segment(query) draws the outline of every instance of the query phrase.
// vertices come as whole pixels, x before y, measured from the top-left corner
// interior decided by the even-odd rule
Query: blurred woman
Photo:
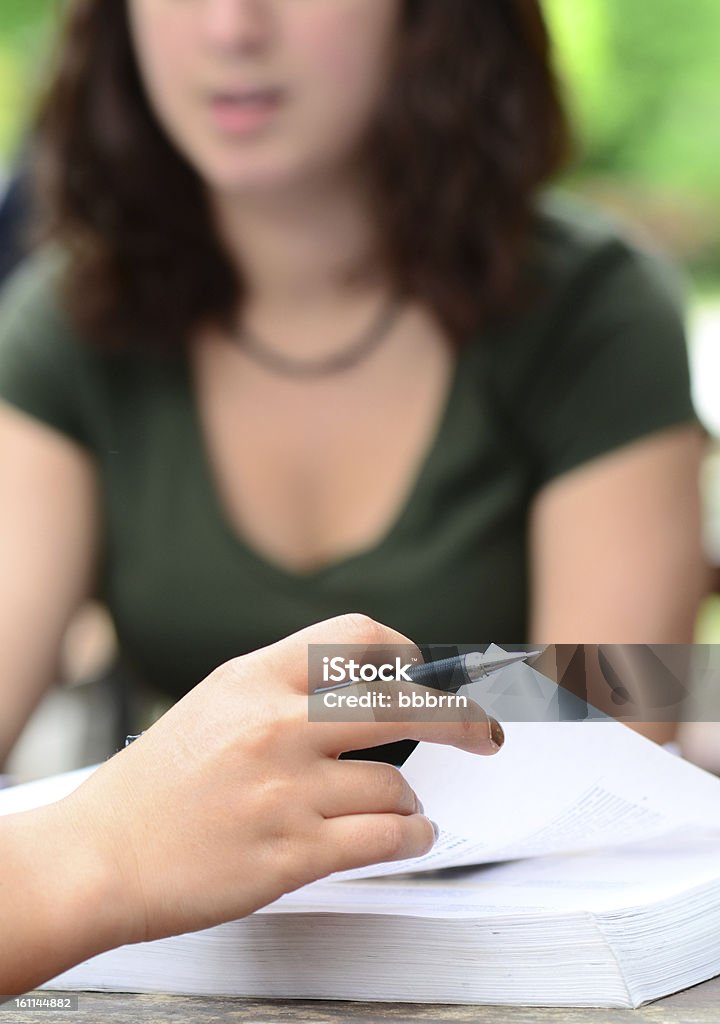
[[[140,678],[176,699],[219,663],[332,614],[357,609],[389,623],[417,641],[682,642],[690,640],[701,583],[697,485],[701,440],[690,403],[684,335],[673,288],[657,259],[632,247],[598,216],[539,195],[567,154],[567,129],[550,63],[548,39],[537,0],[187,0],[72,0],[38,125],[37,169],[46,243],[8,285],[0,313],[0,640],[2,646],[0,751],[7,751],[50,679],[62,633],[75,608],[91,594],[103,598],[113,615],[123,660]]]

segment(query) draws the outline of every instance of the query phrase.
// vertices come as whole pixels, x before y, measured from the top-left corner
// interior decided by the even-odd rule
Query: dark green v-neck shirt
[[[461,353],[442,421],[407,501],[384,538],[376,546],[307,575],[284,571],[253,550],[228,524],[208,465],[186,359],[135,354],[105,355],[83,344],[60,310],[54,289],[58,258],[45,253],[33,257],[10,282],[0,304],[0,397],[79,442],[96,460],[102,488],[104,546],[100,592],[113,614],[124,659],[147,681],[172,697],[183,694],[221,661],[273,641],[305,625],[345,611],[363,611],[423,643],[524,642],[528,636],[527,516],[534,495],[548,481],[591,459],[652,432],[693,419],[682,318],[671,279],[657,259],[632,248],[595,214],[552,200],[538,213],[530,269],[534,300],[504,328],[479,334]]]

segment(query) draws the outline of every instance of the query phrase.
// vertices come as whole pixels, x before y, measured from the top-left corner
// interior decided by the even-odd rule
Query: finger
[[[316,796],[314,803],[318,812],[327,818],[355,814],[401,814],[405,815],[422,813],[422,808],[415,793],[399,771],[391,765],[375,762],[346,760],[340,761],[326,759],[321,763],[315,790]]]
[[[352,613],[336,617],[310,626],[256,653],[262,655],[266,666],[270,666],[291,690],[308,694],[308,661],[310,645],[356,645],[362,647],[395,647],[400,644],[422,661],[422,655],[413,642],[402,634],[360,613]]]
[[[323,838],[322,866],[326,874],[339,871],[422,856],[431,849],[435,841],[435,834],[433,826],[429,819],[419,814],[407,816],[390,814],[352,815],[327,819],[320,830]]]
[[[449,696],[424,687],[403,683],[383,688],[382,693],[386,699],[384,706],[371,709],[362,706],[356,710],[352,707],[326,707],[326,695],[313,695],[310,699],[310,725],[317,730],[316,748],[334,757],[343,752],[408,739],[421,740],[452,745],[462,749],[486,755],[497,753],[504,741],[504,734],[498,722],[487,715],[480,705],[468,698],[465,705],[457,704],[433,713],[424,703],[422,707],[400,707],[400,696],[418,693],[425,699],[428,695]],[[378,695],[378,686],[362,692]],[[347,688],[346,694],[355,688]]]

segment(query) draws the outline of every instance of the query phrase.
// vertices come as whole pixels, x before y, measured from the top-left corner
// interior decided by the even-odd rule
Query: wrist
[[[114,946],[129,941],[122,896],[113,868],[88,839],[67,800],[0,819],[0,856],[7,885],[3,898],[4,935],[0,937],[0,989],[10,994],[28,991],[76,964]]]
[[[80,895],[86,907],[92,907],[95,926],[91,939],[96,948],[91,955],[122,945],[143,941],[146,937],[144,906],[139,907],[135,895],[138,890],[120,818],[113,814],[113,799],[103,799],[104,793],[94,793],[93,777],[55,806],[61,814],[73,855],[72,864],[68,864],[66,897],[72,903]]]

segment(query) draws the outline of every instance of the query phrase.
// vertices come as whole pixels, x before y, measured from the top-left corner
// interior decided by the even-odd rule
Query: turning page
[[[358,878],[509,860],[617,845],[682,831],[699,833],[720,830],[720,780],[671,754],[616,721],[602,720],[581,722],[503,723],[507,742],[498,754],[488,758],[433,744],[419,744],[401,770],[422,801],[427,815],[438,823],[442,834],[432,850],[422,858],[340,873],[334,878]]]

